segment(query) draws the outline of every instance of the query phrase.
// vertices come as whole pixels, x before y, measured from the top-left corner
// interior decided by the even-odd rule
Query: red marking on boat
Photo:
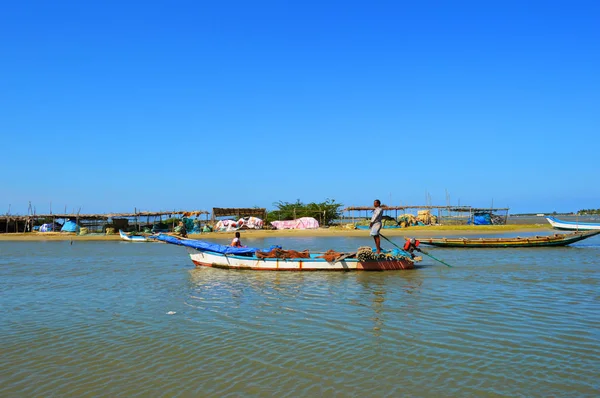
[[[263,271],[345,271],[352,271],[352,269],[340,268],[333,269],[333,268],[316,269],[308,268],[303,268],[301,264],[299,268],[279,268],[279,261],[276,262],[276,267],[265,267],[243,266],[239,266],[219,265],[192,260],[193,263],[198,267],[208,267],[230,269],[254,270]],[[361,262],[357,263],[356,270],[373,271],[396,270],[401,270],[414,269],[414,263],[407,261],[382,261],[378,262]]]

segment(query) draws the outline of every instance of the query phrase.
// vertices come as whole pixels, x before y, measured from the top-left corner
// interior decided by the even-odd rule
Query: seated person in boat
[[[236,232],[235,235],[234,239],[232,240],[231,245],[233,247],[246,247],[242,245],[240,238],[240,232]]]
[[[415,239],[416,238],[409,238],[411,239],[406,239],[403,249],[410,254],[412,259],[416,258],[415,257],[414,251],[422,252],[422,251],[418,246],[420,245],[420,241]]]

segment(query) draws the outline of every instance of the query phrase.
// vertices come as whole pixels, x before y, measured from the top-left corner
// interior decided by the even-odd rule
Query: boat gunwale
[[[297,268],[265,267],[260,267],[248,265],[228,265],[211,262],[198,261],[191,256],[194,254],[190,254],[190,258],[193,264],[197,267],[207,267],[223,269],[249,270],[256,271],[290,271],[303,272],[326,271],[341,271],[345,272],[362,271],[386,271],[411,270],[417,268],[414,260],[409,258],[391,260],[369,261],[362,261],[355,259],[344,259],[338,262],[331,263],[326,261],[323,261],[333,265],[337,263],[344,264],[350,262],[352,266],[347,265],[336,268],[313,268],[302,265]],[[254,261],[267,263],[263,260],[270,260],[267,262],[274,262],[278,263],[283,260],[292,260],[300,263],[304,263],[303,258],[293,259],[286,259],[271,258],[267,259],[255,259]],[[386,268],[385,265],[394,266],[393,268]],[[361,267],[356,267],[357,264]]]
[[[489,247],[505,248],[526,247],[542,247],[565,246],[596,235],[600,234],[600,230],[589,230],[585,231],[580,231],[563,234],[556,234],[545,236],[521,237],[495,238],[449,238],[427,238],[419,239],[420,243],[431,246],[444,247],[482,248]]]
[[[151,242],[153,241],[147,237],[149,236],[139,235],[131,235],[131,233],[128,233],[121,230],[119,230],[119,234],[121,238],[125,241],[136,242]]]
[[[194,251],[198,253],[208,253],[212,255],[222,256],[224,257],[243,260],[254,260],[271,262],[278,261],[289,261],[318,262],[325,262],[329,263],[330,262],[323,258],[283,258],[271,257],[259,258],[254,254],[250,256],[237,255],[233,254],[228,254],[215,252],[208,250],[202,250],[190,247],[187,247],[189,251]],[[343,261],[350,262],[361,262],[358,258],[350,258],[346,257]],[[323,254],[327,252],[314,252],[313,254]],[[406,260],[413,261],[413,260],[407,257],[406,256]],[[396,261],[402,261],[401,259]],[[346,253],[341,253],[342,254],[348,254]],[[381,260],[384,261],[389,261],[387,260]]]
[[[577,225],[588,226],[600,226],[600,223],[587,222],[573,221],[561,220],[551,216],[546,217],[547,220],[551,220],[556,223],[559,224],[565,224],[579,226]]]

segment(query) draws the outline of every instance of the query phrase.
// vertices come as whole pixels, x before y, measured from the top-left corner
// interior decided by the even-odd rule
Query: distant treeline
[[[600,209],[582,209],[577,212],[578,215],[595,215],[600,214]]]

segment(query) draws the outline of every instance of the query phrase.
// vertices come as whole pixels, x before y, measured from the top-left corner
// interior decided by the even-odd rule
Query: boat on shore
[[[151,242],[155,241],[155,240],[143,235],[135,235],[131,233],[127,233],[121,230],[119,230],[119,232],[121,239],[126,241],[133,242]]]
[[[553,228],[563,230],[600,230],[600,223],[592,223],[567,221],[563,221],[558,219],[554,217],[546,217],[547,221],[551,224]]]
[[[564,234],[557,234],[546,236],[518,237],[496,238],[428,238],[418,239],[421,244],[432,246],[454,248],[505,248],[528,247],[542,247],[565,246],[591,237],[600,234],[600,230],[596,231],[576,232]]]
[[[192,261],[198,267],[208,267],[228,269],[271,271],[367,271],[406,270],[415,268],[415,262],[419,259],[412,259],[409,253],[398,250],[377,254],[369,247],[361,247],[355,252],[338,252],[331,250],[324,253],[311,253],[307,251],[283,250],[278,246],[273,246],[269,249],[241,248],[221,245],[200,240],[181,238],[163,234],[156,235],[156,240],[167,243],[187,247]]]

